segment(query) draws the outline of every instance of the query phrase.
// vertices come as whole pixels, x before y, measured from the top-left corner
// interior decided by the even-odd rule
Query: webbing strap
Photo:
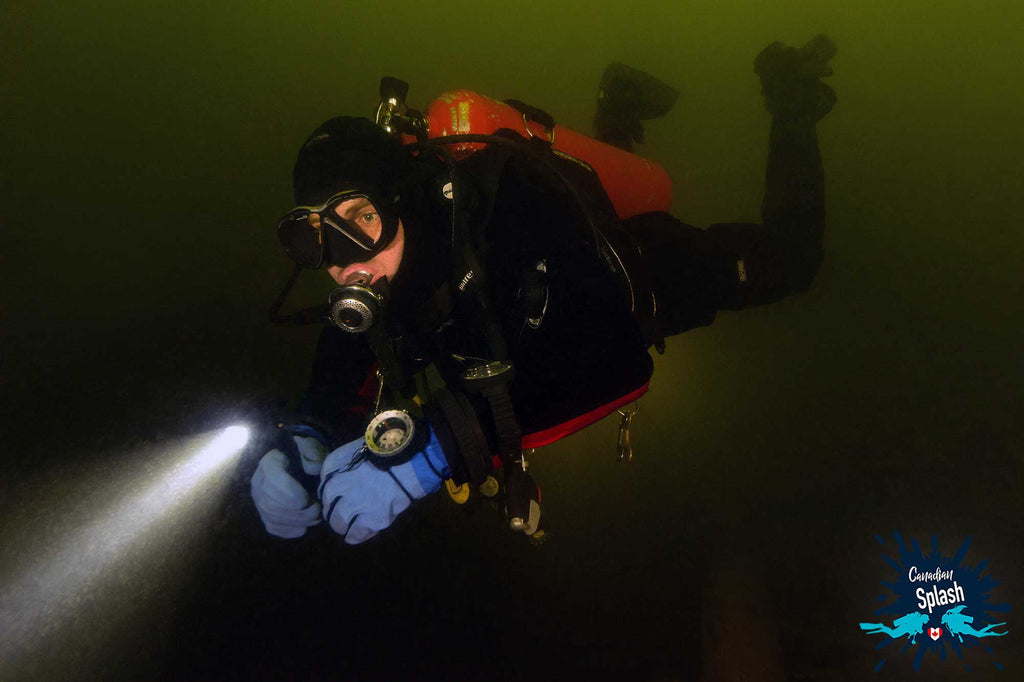
[[[541,124],[550,131],[554,129],[556,125],[554,117],[544,110],[515,99],[508,99],[503,102],[515,109],[529,119]]]
[[[457,396],[446,390],[434,393],[434,401],[441,411],[454,439],[461,461],[465,466],[467,478],[476,486],[482,484],[487,476],[486,465],[489,455],[487,443],[469,403],[463,396]]]
[[[367,341],[376,357],[383,384],[390,390],[398,391],[405,387],[406,381],[391,339],[381,324],[371,326],[367,333]]]
[[[498,437],[499,449],[499,455],[504,466],[508,466],[519,458],[521,451],[521,432],[512,403],[507,381],[501,381],[490,384],[479,391],[487,400],[491,410]]]

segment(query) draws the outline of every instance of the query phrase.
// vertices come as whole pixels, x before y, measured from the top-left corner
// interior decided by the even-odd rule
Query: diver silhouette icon
[[[990,631],[994,628],[1005,625],[1005,622],[986,625],[979,631],[969,624],[974,622],[974,617],[962,613],[967,605],[960,605],[946,611],[941,620],[951,634],[957,636],[960,642],[963,642],[963,635],[978,637],[1006,636],[1007,632],[1000,633]]]
[[[916,644],[916,636],[923,633],[923,626],[928,622],[929,618],[927,614],[920,613],[915,611],[900,617],[895,620],[892,627],[879,623],[860,623],[860,628],[870,634],[884,633],[894,639],[905,636],[910,640],[912,644]]]

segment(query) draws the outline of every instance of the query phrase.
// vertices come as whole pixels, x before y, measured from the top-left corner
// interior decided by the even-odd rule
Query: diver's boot
[[[631,152],[632,144],[644,142],[644,131],[641,121],[661,117],[669,112],[678,98],[678,91],[646,73],[614,61],[604,71],[599,88],[597,112],[594,121],[596,139]]]
[[[827,36],[817,35],[800,48],[789,47],[777,41],[763,49],[755,59],[754,70],[761,80],[766,109],[776,117],[815,123],[829,113],[836,102],[835,91],[819,79],[832,74],[832,69],[828,62],[836,55],[836,46]]]

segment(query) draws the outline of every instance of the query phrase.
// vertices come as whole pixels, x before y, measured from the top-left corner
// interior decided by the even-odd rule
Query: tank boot
[[[816,122],[828,114],[836,103],[835,91],[819,79],[832,74],[832,69],[828,62],[836,55],[836,46],[826,35],[817,35],[800,48],[789,47],[779,42],[769,45],[761,51],[755,59],[754,70],[760,79],[766,109],[774,116],[785,119]]]
[[[641,121],[661,117],[669,112],[678,98],[678,91],[646,73],[618,62],[612,62],[604,71],[599,87],[597,112],[594,121],[596,139],[631,152],[633,143],[644,143],[644,133]]]

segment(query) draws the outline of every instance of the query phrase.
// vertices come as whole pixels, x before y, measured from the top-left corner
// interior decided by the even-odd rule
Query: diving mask
[[[344,266],[371,258],[389,245],[397,234],[398,218],[380,202],[376,202],[362,189],[350,189],[333,195],[320,206],[300,206],[293,209],[279,221],[277,229],[279,240],[288,256],[304,267],[317,268],[325,264]]]

